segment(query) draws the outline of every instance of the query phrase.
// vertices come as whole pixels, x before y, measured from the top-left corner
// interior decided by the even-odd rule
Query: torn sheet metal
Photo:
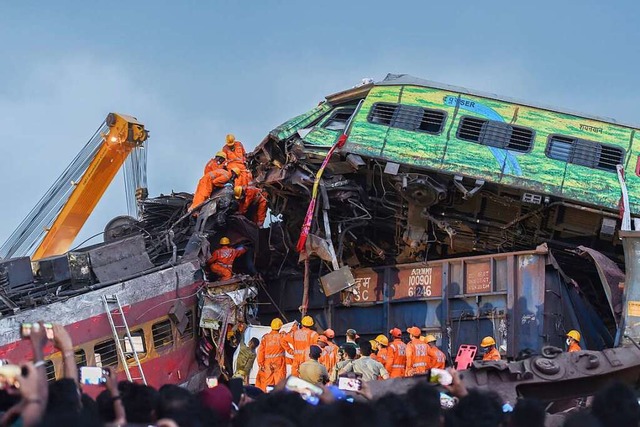
[[[591,258],[595,265],[600,279],[604,286],[603,287],[616,322],[619,323],[622,312],[622,300],[623,292],[620,286],[625,280],[625,276],[616,263],[606,256],[596,250],[580,245],[577,249],[582,252],[582,256]]]

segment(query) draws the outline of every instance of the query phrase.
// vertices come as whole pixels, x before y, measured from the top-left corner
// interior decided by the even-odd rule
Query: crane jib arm
[[[33,254],[32,259],[39,259],[64,253],[68,250],[95,207],[132,150],[142,145],[148,137],[148,133],[142,124],[132,117],[118,114],[110,113],[106,120],[107,132],[101,134],[102,140],[95,155],[91,160],[86,170],[78,181],[70,183],[74,187],[68,199],[47,231],[44,238]]]

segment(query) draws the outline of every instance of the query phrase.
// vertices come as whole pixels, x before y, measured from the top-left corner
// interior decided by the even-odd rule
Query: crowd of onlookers
[[[54,324],[54,344],[64,359],[64,377],[54,382],[47,382],[42,353],[48,339],[42,323],[33,325],[30,338],[35,360],[22,364],[15,381],[9,381],[7,371],[2,374],[0,396],[1,424],[8,426],[111,426],[120,425],[202,427],[214,426],[303,427],[453,426],[505,426],[530,427],[547,425],[582,426],[639,426],[640,408],[635,392],[624,384],[614,383],[603,389],[586,404],[559,415],[546,415],[544,403],[531,399],[523,399],[506,405],[494,391],[467,390],[456,371],[450,370],[453,380],[452,385],[436,387],[427,381],[419,381],[403,395],[387,394],[374,399],[366,382],[358,392],[347,393],[335,386],[324,386],[318,400],[312,404],[299,393],[287,391],[284,380],[268,394],[253,386],[242,386],[240,394],[234,395],[224,377],[197,394],[175,385],[164,385],[157,390],[147,385],[117,380],[113,370],[107,370],[103,386],[81,386],[69,336],[63,327]],[[104,387],[95,400],[83,392],[82,387]],[[445,400],[456,404],[444,405]]]

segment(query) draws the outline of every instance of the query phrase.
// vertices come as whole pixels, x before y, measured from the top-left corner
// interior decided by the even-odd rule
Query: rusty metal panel
[[[442,267],[441,263],[431,265],[404,267],[397,269],[397,274],[394,276],[392,268],[391,285],[394,288],[389,292],[390,300],[394,301],[398,300],[415,299],[442,297]]]
[[[484,293],[488,293],[492,291],[492,260],[485,260],[487,261],[475,262],[470,262],[466,263],[465,278],[465,293],[469,294]]]
[[[355,282],[353,300],[354,303],[369,303],[382,302],[384,295],[384,270],[379,270],[368,268],[358,269],[353,271]]]

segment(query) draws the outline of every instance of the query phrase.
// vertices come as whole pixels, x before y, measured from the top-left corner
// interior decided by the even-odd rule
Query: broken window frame
[[[509,123],[472,116],[462,116],[459,121],[456,133],[456,138],[464,141],[471,142],[490,147],[498,148],[521,153],[530,153],[533,149],[536,133],[534,129],[521,126],[515,126]]]
[[[448,116],[446,111],[402,104],[398,104],[383,102],[373,103],[366,120],[371,123],[414,132],[424,133],[432,135],[440,135],[444,131]],[[437,130],[428,130],[422,128],[426,120],[428,124],[434,124],[439,125]]]
[[[331,111],[331,113],[327,119],[322,123],[321,128],[326,129],[331,131],[344,132],[349,121],[355,113],[357,109],[357,104],[352,106],[339,107]],[[343,121],[343,120],[335,118],[339,115],[344,113],[350,110],[351,110],[351,114]],[[330,128],[329,125],[332,122],[339,122],[344,124],[341,128]]]
[[[112,338],[99,342],[94,345],[94,354],[100,354],[100,364],[104,367],[110,366],[113,367],[117,367],[119,363],[119,359],[117,347],[114,339]],[[102,352],[98,351],[98,348],[103,349],[108,349],[109,358],[104,357]],[[106,364],[105,360],[110,361]]]
[[[617,172],[616,164],[624,164],[626,156],[626,152],[624,148],[612,145],[584,139],[558,134],[550,134],[547,139],[547,143],[545,149],[545,156],[551,159],[599,170],[611,172]],[[564,143],[565,147],[561,147]]]

